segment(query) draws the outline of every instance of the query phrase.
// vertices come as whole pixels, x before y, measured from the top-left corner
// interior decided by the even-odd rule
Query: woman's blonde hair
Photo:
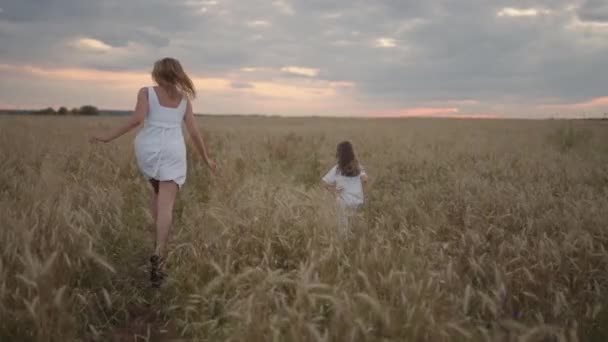
[[[159,86],[174,86],[179,91],[191,99],[196,98],[196,91],[192,81],[183,69],[180,62],[176,59],[167,57],[156,61],[152,73],[152,78]]]

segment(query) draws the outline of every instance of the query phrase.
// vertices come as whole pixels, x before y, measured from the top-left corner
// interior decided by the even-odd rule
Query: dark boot
[[[164,275],[161,270],[162,262],[162,261],[161,257],[157,255],[153,255],[150,259],[150,279],[152,287],[157,288],[159,288],[164,278]]]

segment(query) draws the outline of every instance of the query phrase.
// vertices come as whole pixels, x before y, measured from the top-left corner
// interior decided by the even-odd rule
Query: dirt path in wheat
[[[170,323],[166,322],[159,310],[147,305],[132,305],[128,310],[128,319],[121,325],[117,326],[115,330],[108,335],[110,341],[122,342],[147,341],[153,342],[180,341],[179,335],[175,329]]]
[[[119,286],[123,291],[123,298],[131,298],[124,309],[126,312],[125,319],[111,328],[104,336],[103,340],[121,342],[153,342],[184,341],[180,337],[178,330],[167,315],[162,304],[163,288],[152,288],[149,280],[148,265],[147,261],[149,249],[143,247],[133,249],[132,254],[128,255],[124,261],[126,267],[120,271],[121,275],[116,281],[125,282]],[[134,244],[140,246],[145,246],[150,243],[150,233],[143,231],[132,239],[140,242]]]

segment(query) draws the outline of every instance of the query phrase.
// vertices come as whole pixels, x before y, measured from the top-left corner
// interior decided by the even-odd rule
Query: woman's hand
[[[217,175],[217,165],[214,161],[210,159],[206,159],[206,163],[209,168],[214,175]]]
[[[99,134],[95,134],[97,135],[94,135],[89,139],[90,143],[106,143],[110,141],[106,136]]]

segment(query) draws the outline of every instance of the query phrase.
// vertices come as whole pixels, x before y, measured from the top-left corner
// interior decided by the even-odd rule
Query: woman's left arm
[[[146,114],[148,110],[148,104],[147,97],[146,88],[142,88],[138,93],[137,100],[134,113],[126,123],[115,130],[107,134],[101,134],[95,135],[91,138],[91,142],[95,143],[98,142],[102,142],[106,143],[111,141],[125,134],[135,128],[139,126],[144,120]]]

